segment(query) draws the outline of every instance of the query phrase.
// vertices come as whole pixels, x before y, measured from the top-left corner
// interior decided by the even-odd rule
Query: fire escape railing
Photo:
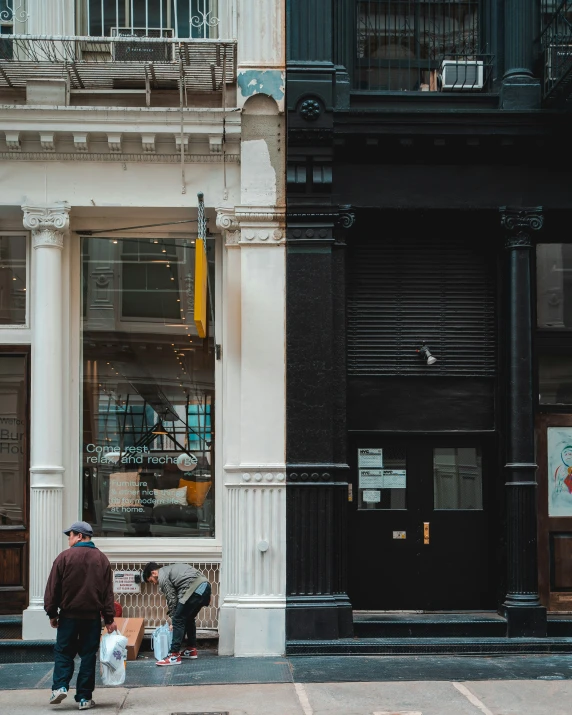
[[[564,106],[572,94],[572,0],[563,0],[554,11],[555,0],[542,0],[542,14],[544,25],[540,40],[544,66],[543,91],[543,98],[545,105]]]
[[[236,40],[223,40],[139,37],[46,36],[40,35],[0,35],[0,89],[23,89],[30,79],[67,79],[72,90],[107,90],[135,88],[154,89],[178,89],[182,86],[191,93],[221,92],[224,85],[234,84],[236,77]]]

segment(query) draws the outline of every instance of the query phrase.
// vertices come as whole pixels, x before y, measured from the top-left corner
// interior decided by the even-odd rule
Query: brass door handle
[[[424,522],[423,525],[423,541],[424,545],[428,545],[430,542],[430,523],[428,522]]]

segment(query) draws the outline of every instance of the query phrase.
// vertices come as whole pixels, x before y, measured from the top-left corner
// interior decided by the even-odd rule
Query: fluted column
[[[512,210],[506,207],[501,207],[501,223],[506,232],[507,268],[507,318],[506,323],[507,345],[506,476],[507,572],[507,593],[503,606],[508,622],[508,636],[546,636],[546,611],[540,604],[538,589],[537,543],[537,490],[534,439],[534,412],[532,358],[532,321],[531,256],[533,248],[532,233],[541,229],[543,223],[542,208]]]
[[[221,605],[219,617],[219,654],[241,656],[278,655],[284,653],[285,637],[286,577],[285,394],[285,291],[284,210],[274,205],[263,205],[264,195],[258,194],[258,205],[218,210],[217,225],[225,238],[224,302],[228,307],[223,328],[223,423],[224,427],[223,560],[221,571]],[[255,191],[254,179],[248,189]]]
[[[49,206],[23,206],[25,228],[32,231],[32,351],[31,372],[30,537],[30,604],[23,617],[23,639],[52,639],[54,635],[43,609],[43,595],[50,568],[62,546],[63,456],[63,355],[62,252],[64,237],[69,225],[69,206],[63,202]]]

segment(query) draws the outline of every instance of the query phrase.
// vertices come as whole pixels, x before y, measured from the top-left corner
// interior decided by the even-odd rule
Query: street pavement
[[[124,713],[159,715],[572,715],[572,655],[481,658],[421,656],[392,657],[220,658],[209,656],[168,668],[157,668],[151,657],[128,663],[125,687],[105,688],[98,682],[94,696],[97,706],[93,713],[120,715]],[[18,664],[0,664],[0,714],[20,715],[75,712],[77,708],[72,694],[58,706],[48,705],[53,663]]]

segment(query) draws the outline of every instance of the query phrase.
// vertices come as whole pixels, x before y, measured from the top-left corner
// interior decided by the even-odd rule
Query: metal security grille
[[[483,58],[479,56],[479,0],[373,0],[361,1],[356,2],[357,52],[355,85],[358,89],[408,91],[439,91],[442,80],[443,62],[447,60],[458,62],[456,82],[459,89],[480,89],[483,84]]]
[[[417,239],[401,238],[382,242],[364,241],[352,245],[348,257],[348,370],[350,375],[424,375],[491,376],[495,374],[496,348],[494,266],[477,243],[462,244],[444,239],[429,242]],[[438,361],[429,367],[415,351],[425,342]]]
[[[145,618],[146,631],[151,631],[166,621],[167,615],[165,599],[159,591],[157,586],[149,583],[141,583],[141,593],[127,594],[129,593],[115,594],[115,600],[120,603],[123,609],[123,617],[140,617]],[[211,584],[212,592],[210,605],[201,610],[196,620],[197,630],[217,632],[218,626],[218,616],[220,573],[220,564],[211,562],[194,562],[190,564],[201,571]],[[114,571],[129,572],[142,572],[146,563],[122,562],[117,562],[112,564]],[[165,565],[159,561],[159,566]]]

